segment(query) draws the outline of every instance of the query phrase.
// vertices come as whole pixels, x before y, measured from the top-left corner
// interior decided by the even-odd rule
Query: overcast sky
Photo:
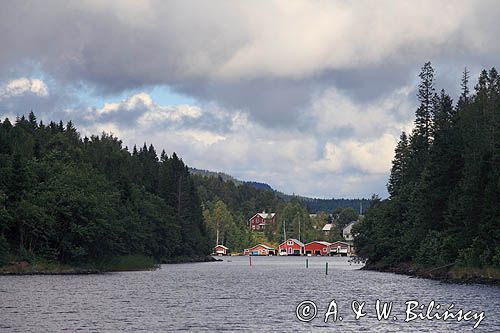
[[[481,69],[499,65],[500,1],[140,1],[20,1],[0,2],[0,116],[14,118],[32,109],[41,120],[73,120],[83,135],[113,132],[128,146],[153,143],[158,151],[177,152],[189,166],[225,172],[244,180],[263,181],[284,192],[325,198],[338,197],[369,197],[373,192],[386,197],[386,184],[396,142],[402,130],[411,130],[416,101],[417,75],[422,65],[430,59],[436,69],[438,85],[456,97],[462,70],[466,65],[475,77]]]

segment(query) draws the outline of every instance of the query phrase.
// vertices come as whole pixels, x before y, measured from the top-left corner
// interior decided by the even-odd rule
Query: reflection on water
[[[161,269],[153,272],[131,272],[74,276],[0,276],[0,332],[9,332],[74,330],[95,331],[141,330],[146,331],[278,331],[369,331],[389,332],[426,331],[471,331],[475,321],[464,321],[416,320],[405,324],[405,301],[413,299],[425,305],[433,300],[447,307],[452,302],[457,309],[484,311],[486,316],[476,332],[500,332],[500,288],[494,286],[449,284],[399,275],[358,270],[359,265],[350,265],[345,258],[309,257],[309,269],[305,264],[306,257],[253,257],[250,267],[248,257],[226,257],[223,262],[170,265],[163,265]],[[310,322],[300,322],[295,315],[296,306],[303,300],[311,300],[317,304],[318,316]],[[394,302],[390,320],[377,321],[374,309],[376,299]],[[329,304],[334,298],[344,321],[323,323],[323,318]],[[352,300],[366,301],[366,317],[355,320],[350,305]],[[325,275],[325,262],[329,263],[329,275]]]

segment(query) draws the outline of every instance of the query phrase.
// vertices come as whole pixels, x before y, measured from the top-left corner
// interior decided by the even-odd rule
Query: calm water
[[[475,321],[467,321],[416,320],[405,324],[405,301],[413,299],[427,305],[433,299],[445,309],[453,302],[456,309],[484,311],[486,317],[475,331],[482,332],[500,332],[500,288],[491,286],[450,284],[385,273],[358,271],[359,265],[349,265],[345,258],[309,258],[309,269],[305,268],[305,257],[253,257],[251,268],[247,257],[229,257],[222,262],[193,264],[165,265],[159,270],[151,272],[130,272],[83,276],[0,276],[0,332],[51,331],[117,331],[121,330],[164,331],[325,331],[432,332],[471,331]],[[295,315],[296,306],[303,300],[311,300],[317,304],[318,316],[310,322],[300,322]],[[390,320],[377,321],[374,308],[376,299],[394,302]],[[324,323],[323,319],[329,303],[334,299],[337,303],[342,321]],[[355,321],[351,306],[351,300],[366,301],[365,310],[368,315]],[[325,262],[329,262],[329,274],[325,276]]]

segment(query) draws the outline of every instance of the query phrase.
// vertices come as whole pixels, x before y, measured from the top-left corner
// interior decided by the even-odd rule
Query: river
[[[395,332],[472,331],[477,320],[413,320],[406,323],[406,301],[414,300],[426,306],[433,300],[445,310],[454,303],[452,310],[484,312],[484,317],[475,332],[500,332],[500,288],[495,286],[453,284],[392,274],[359,270],[360,265],[350,265],[346,258],[324,257],[310,257],[307,269],[305,257],[252,257],[252,267],[248,257],[225,257],[223,262],[164,265],[157,271],[111,273],[98,275],[0,276],[0,332],[106,331],[111,332],[123,330],[155,332],[174,331],[218,331],[279,332],[298,331]],[[317,309],[317,316],[309,322],[298,321],[296,314],[297,305],[305,300],[314,302]],[[393,302],[392,312],[387,320],[377,320],[375,306],[377,299],[383,302]],[[366,315],[356,320],[350,304],[354,301],[366,302],[362,310]],[[337,309],[336,322],[333,314],[324,322],[325,313],[333,300],[331,310]],[[300,316],[308,314],[302,306],[299,312]],[[327,261],[329,265],[328,275],[324,274]]]

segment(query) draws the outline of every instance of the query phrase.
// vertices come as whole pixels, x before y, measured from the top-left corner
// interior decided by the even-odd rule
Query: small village
[[[286,230],[283,236],[284,241],[277,247],[264,243],[259,243],[251,247],[244,249],[243,253],[231,253],[230,249],[217,241],[217,245],[214,247],[212,255],[219,256],[237,255],[254,256],[342,256],[351,257],[356,255],[355,249],[353,243],[352,227],[360,221],[358,220],[351,222],[342,229],[342,240],[331,242],[316,240],[304,244],[300,239],[292,238],[286,238]],[[248,227],[253,231],[257,232],[261,232],[265,230],[266,226],[276,223],[276,213],[259,212],[252,216],[247,222]],[[324,225],[321,231],[327,234],[332,230],[332,221]],[[316,214],[309,214],[312,216]]]

